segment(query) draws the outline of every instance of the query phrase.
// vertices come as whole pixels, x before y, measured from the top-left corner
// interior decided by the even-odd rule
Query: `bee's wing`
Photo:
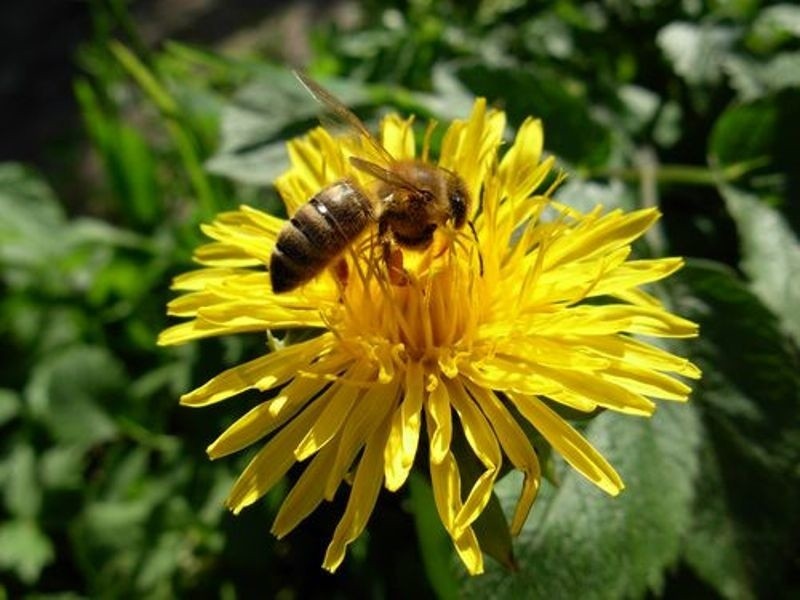
[[[336,122],[348,128],[365,140],[377,154],[378,157],[388,165],[393,163],[394,159],[391,155],[383,146],[369,131],[362,121],[337,98],[308,76],[300,71],[293,71],[296,77],[316,100],[327,108]]]
[[[369,161],[356,157],[350,157],[349,161],[355,168],[376,178],[398,187],[415,191],[422,192],[413,182],[393,171],[386,169],[379,165]]]

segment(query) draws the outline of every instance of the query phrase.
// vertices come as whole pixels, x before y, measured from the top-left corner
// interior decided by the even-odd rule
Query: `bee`
[[[277,293],[287,292],[307,282],[341,257],[342,253],[372,224],[377,224],[377,235],[392,283],[402,283],[405,279],[400,248],[423,250],[431,245],[436,229],[449,224],[458,231],[468,223],[473,235],[477,239],[473,224],[468,219],[471,199],[463,179],[452,171],[418,160],[396,160],[368,130],[361,120],[329,92],[304,74],[295,71],[296,76],[311,94],[330,111],[332,117],[362,139],[373,149],[381,164],[354,156],[348,159],[354,168],[375,178],[377,186],[370,195],[352,179],[345,178],[324,188],[303,205],[281,229],[271,255],[269,270],[273,291]],[[338,264],[340,278],[347,278],[341,267],[346,265],[340,260]]]

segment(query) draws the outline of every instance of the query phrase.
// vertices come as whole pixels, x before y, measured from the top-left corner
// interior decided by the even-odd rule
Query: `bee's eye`
[[[449,195],[449,199],[453,220],[454,227],[458,229],[462,227],[465,223],[467,215],[467,196],[463,189],[454,189]]]

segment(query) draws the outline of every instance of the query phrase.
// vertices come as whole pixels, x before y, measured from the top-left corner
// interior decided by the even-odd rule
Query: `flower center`
[[[435,244],[423,253],[402,251],[403,277],[392,276],[383,261],[363,256],[351,263],[349,275],[339,304],[326,318],[332,331],[344,342],[354,341],[356,352],[374,354],[380,360],[381,353],[387,353],[396,359],[426,362],[440,362],[467,348],[473,340],[480,317],[483,287],[474,258],[466,255],[465,248],[449,245],[443,249],[441,244]]]

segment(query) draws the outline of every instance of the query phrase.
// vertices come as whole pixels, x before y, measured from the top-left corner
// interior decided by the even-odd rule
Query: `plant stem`
[[[728,182],[735,181],[754,169],[766,164],[767,158],[759,158],[737,163],[718,169],[693,165],[655,165],[652,174],[659,184],[670,183],[688,185],[701,185],[714,186],[721,182]],[[640,167],[624,167],[622,168],[603,168],[583,171],[582,176],[592,179],[603,178],[615,178],[631,182],[639,182],[644,175]]]

